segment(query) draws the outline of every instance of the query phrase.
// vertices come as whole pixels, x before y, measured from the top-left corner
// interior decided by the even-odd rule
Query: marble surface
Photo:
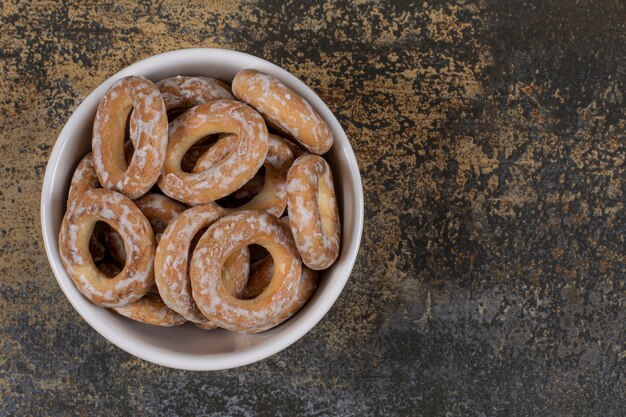
[[[626,130],[626,7],[623,1],[376,1],[160,2],[57,2],[5,0],[0,7],[0,155],[0,415],[254,415],[561,416],[625,416],[626,405],[626,241]],[[80,319],[60,290],[46,261],[39,226],[39,193],[48,156],[62,126],[82,99],[107,77],[136,60],[168,50],[190,47],[225,47],[255,54],[286,68],[312,87],[335,113],[350,138],[360,164],[366,196],[366,225],[359,259],[344,293],[324,320],[297,344],[261,363],[223,372],[197,373],[170,370],[137,359],[108,343]]]

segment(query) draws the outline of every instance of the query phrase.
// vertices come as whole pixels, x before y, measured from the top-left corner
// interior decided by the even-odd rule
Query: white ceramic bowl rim
[[[85,98],[72,115],[62,130],[51,153],[44,177],[41,200],[41,224],[46,252],[54,274],[65,295],[81,316],[97,331],[112,343],[135,356],[154,363],[178,369],[197,370],[214,370],[231,368],[259,361],[284,349],[302,337],[319,322],[330,309],[340,294],[348,279],[356,259],[361,239],[364,211],[362,184],[356,159],[345,133],[332,113],[319,97],[302,82],[285,70],[265,60],[245,53],[220,48],[194,48],[167,52],[144,59],[129,66],[110,77]],[[298,325],[292,325],[278,333],[273,334],[274,329],[264,333],[266,339],[250,346],[244,346],[239,350],[224,353],[196,354],[173,353],[158,346],[154,346],[129,338],[120,337],[116,330],[103,325],[90,310],[94,307],[81,297],[62,265],[58,250],[57,236],[59,219],[53,219],[52,210],[54,204],[59,204],[60,181],[69,182],[68,179],[57,178],[61,155],[72,145],[71,140],[77,125],[84,122],[85,117],[90,117],[106,90],[119,78],[130,75],[144,75],[148,72],[152,73],[154,78],[160,67],[166,68],[161,78],[179,74],[172,74],[171,66],[196,68],[209,62],[216,71],[209,70],[205,75],[214,76],[214,72],[233,72],[233,65],[240,68],[255,68],[275,76],[306,98],[329,124],[335,136],[334,148],[338,146],[342,157],[347,162],[346,171],[350,177],[353,196],[349,212],[344,208],[342,212],[345,224],[347,213],[353,223],[349,247],[344,246],[340,255],[341,268],[324,297],[316,300],[314,308],[309,308],[305,315],[303,310],[279,328],[296,319]],[[179,72],[183,75],[203,75],[185,72]]]

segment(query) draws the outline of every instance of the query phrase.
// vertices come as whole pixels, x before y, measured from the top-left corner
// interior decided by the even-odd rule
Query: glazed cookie
[[[160,189],[167,195],[179,201],[193,205],[209,203],[232,193],[252,178],[264,162],[268,148],[268,135],[264,120],[258,113],[245,104],[232,100],[218,100],[202,104],[189,110],[171,123],[169,140],[163,172],[158,182]],[[221,142],[231,141],[232,147],[221,160],[205,171],[193,173],[184,172],[181,167],[181,160],[191,146],[206,136],[215,133],[234,133],[237,139],[232,140],[232,134],[222,139],[212,146],[209,152]]]
[[[133,76],[120,79],[114,83],[101,100],[94,122],[92,141],[93,156],[95,167],[100,183],[104,188],[116,190],[131,198],[137,198],[147,193],[156,182],[161,172],[166,153],[168,137],[168,127],[165,106],[157,87],[147,79]],[[130,113],[130,134],[134,149],[130,164],[126,163],[124,151],[124,141],[126,122]]]
[[[306,100],[280,81],[268,75],[255,70],[248,69],[238,73],[233,80],[232,87],[234,95],[239,99],[251,105],[263,115],[271,126],[285,133],[294,139],[310,152],[317,154],[326,153],[331,147],[333,143],[333,135],[328,125]]]
[[[120,307],[138,300],[147,292],[154,282],[154,256],[156,248],[156,241],[149,222],[131,200],[117,192],[103,189],[94,189],[82,193],[73,200],[64,217],[59,238],[60,255],[66,270],[82,294],[92,302],[103,307]],[[118,231],[128,249],[126,262],[122,272],[113,278],[109,278],[96,267],[89,252],[89,243],[95,224],[99,221],[106,222]]]
[[[328,267],[338,258],[341,233],[341,227],[331,171],[329,165],[322,157],[315,155],[305,155],[298,158],[289,170],[287,191],[289,218],[295,241],[304,264],[315,270],[320,270]]]
[[[255,333],[263,330],[293,307],[293,299],[297,293],[302,269],[302,265],[290,230],[275,217],[263,211],[251,210],[228,215],[215,222],[200,239],[192,257],[190,268],[193,296],[199,309],[210,321],[227,330],[248,333]],[[228,292],[223,283],[222,272],[226,260],[234,253],[251,244],[259,244],[268,250],[274,261],[275,269],[271,282],[261,294],[253,299],[243,300],[235,297]]]
[[[174,109],[188,109],[212,100],[223,99],[234,99],[232,94],[228,85],[221,81],[210,77],[175,76],[161,80],[155,84],[161,93],[167,111]]]

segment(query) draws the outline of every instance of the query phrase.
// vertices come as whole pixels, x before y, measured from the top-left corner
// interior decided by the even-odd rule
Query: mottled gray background
[[[365,1],[177,2],[99,2],[95,4],[4,0],[0,10],[0,112],[0,415],[238,415],[577,416],[626,416],[625,247],[626,68],[626,6],[622,0],[369,2]],[[361,167],[366,195],[366,217],[362,249],[349,284],[327,317],[301,341],[262,363],[224,372],[196,373],[170,370],[138,360],[108,343],[79,318],[59,289],[44,256],[38,218],[39,194],[47,157],[62,126],[81,100],[107,77],[136,60],[170,49],[216,46],[245,51],[277,63],[308,83],[334,111],[350,138]]]

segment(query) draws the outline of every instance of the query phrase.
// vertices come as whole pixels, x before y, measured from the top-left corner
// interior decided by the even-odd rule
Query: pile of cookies
[[[235,332],[254,333],[269,329],[285,321],[305,304],[318,286],[318,271],[328,268],[339,256],[341,230],[331,168],[322,156],[333,145],[333,135],[328,125],[305,99],[273,77],[254,70],[243,70],[236,75],[231,85],[209,77],[176,76],[154,83],[142,77],[132,76],[116,81],[102,98],[93,124],[92,151],[81,160],[73,175],[59,238],[60,254],[66,270],[81,293],[93,303],[140,322],[162,326],[172,326],[190,322],[203,329],[221,328]]]

